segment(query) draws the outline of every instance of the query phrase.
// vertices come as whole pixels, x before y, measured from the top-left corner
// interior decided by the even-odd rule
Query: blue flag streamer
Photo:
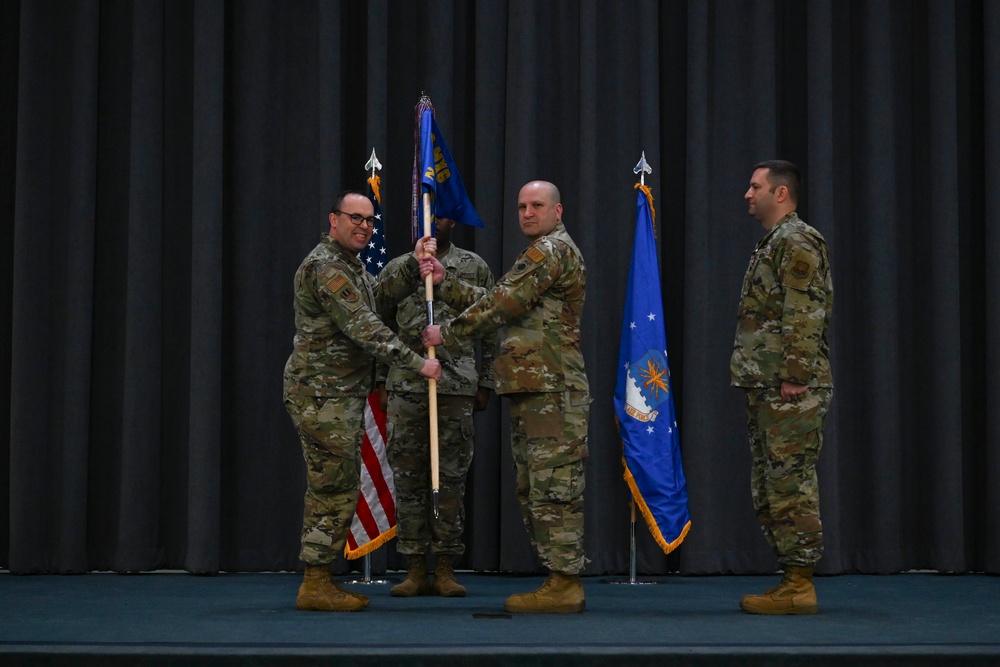
[[[654,538],[666,554],[681,544],[690,527],[690,519],[669,370],[657,255],[652,223],[651,196],[646,186],[639,187],[635,238],[621,338],[617,382],[614,399],[615,412],[623,445],[624,476]]]
[[[439,216],[477,227],[485,227],[468,195],[460,174],[434,118],[434,111],[428,107],[423,113],[420,126],[421,138],[421,179],[422,189],[432,194],[432,218]]]

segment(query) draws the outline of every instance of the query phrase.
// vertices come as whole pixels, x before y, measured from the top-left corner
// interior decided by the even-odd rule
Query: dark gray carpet
[[[738,598],[745,592],[760,592],[776,581],[776,577],[659,577],[653,585],[615,585],[602,578],[586,578],[587,611],[576,615],[506,615],[501,608],[506,595],[535,588],[542,578],[460,573],[459,579],[470,588],[468,598],[390,598],[387,584],[353,585],[373,598],[368,610],[353,614],[303,613],[293,607],[300,574],[234,574],[205,577],[180,573],[18,576],[0,572],[0,664],[105,665],[318,664],[355,665],[524,665],[563,664],[818,665],[826,664],[943,665],[1000,664],[1000,578],[981,575],[906,574],[887,576],[856,575],[817,578],[821,613],[806,617],[755,617],[738,611]]]

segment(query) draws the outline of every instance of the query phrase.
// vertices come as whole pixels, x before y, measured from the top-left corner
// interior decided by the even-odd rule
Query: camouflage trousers
[[[516,494],[530,542],[541,564],[551,571],[571,575],[580,574],[586,563],[583,545],[584,517],[585,464],[588,453],[588,421],[591,398],[588,392],[568,392],[510,394],[511,447],[516,471]]]
[[[817,562],[823,554],[823,539],[816,467],[823,442],[823,425],[832,397],[832,388],[811,388],[798,402],[787,402],[782,399],[778,388],[748,388],[746,392],[749,439],[752,457],[751,488],[754,510],[765,537],[782,565],[808,566]]]
[[[463,534],[465,517],[464,498],[467,474],[471,465],[474,449],[473,396],[438,395],[439,516],[435,519],[431,499],[429,412],[427,395],[393,391],[389,396],[387,410],[387,457],[393,472],[396,494],[397,552],[404,554],[423,554],[428,553],[461,555],[464,551]]]
[[[342,554],[358,499],[360,482],[360,445],[363,435],[363,414],[366,397],[312,397],[286,394],[284,404],[298,432],[306,465],[307,488],[305,493],[300,558],[308,565],[326,565]]]

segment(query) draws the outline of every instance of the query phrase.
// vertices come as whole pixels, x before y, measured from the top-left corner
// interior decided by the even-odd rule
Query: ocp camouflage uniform
[[[822,556],[823,544],[816,466],[823,442],[823,424],[832,397],[833,387],[827,336],[833,305],[833,288],[827,245],[822,235],[792,212],[777,222],[757,244],[743,282],[731,368],[732,385],[746,390],[748,429],[752,456],[751,487],[755,512],[765,536],[783,565],[810,566]],[[780,387],[783,380],[810,387],[797,401],[787,402],[781,398]]]
[[[560,221],[550,234],[537,238],[516,260],[513,268],[486,294],[447,276],[439,288],[440,297],[454,304],[468,303],[484,296],[440,330],[444,346],[500,328],[498,353],[493,365],[496,391],[511,398],[511,445],[516,468],[517,495],[529,537],[541,563],[553,572],[574,575],[581,573],[586,561],[583,546],[583,504],[590,396],[580,343],[580,322],[585,296],[586,269],[582,255]]]
[[[426,379],[405,365],[395,364],[388,369],[386,388],[389,394],[387,417],[388,442],[387,455],[393,471],[396,493],[397,551],[404,554],[464,554],[464,497],[467,473],[471,465],[474,447],[473,407],[475,395],[480,387],[493,388],[492,369],[496,338],[493,333],[481,340],[481,374],[477,369],[475,339],[463,339],[451,347],[437,347],[436,354],[442,365],[442,378],[437,382],[439,461],[439,516],[434,518],[430,498],[428,383]],[[417,262],[410,253],[391,260],[379,275],[379,313],[385,322],[396,322],[401,340],[416,353],[423,352],[421,333],[428,323],[424,286]],[[493,288],[494,279],[485,261],[476,254],[452,245],[437,258],[448,271],[467,283],[487,289]],[[442,300],[435,300],[433,306],[435,324],[448,323],[457,312]]]
[[[284,369],[284,403],[299,434],[307,470],[307,478],[300,558],[308,565],[328,565],[342,551],[357,501],[359,486],[359,448],[362,437],[364,401],[374,387],[375,359],[388,363],[399,363],[417,371],[423,364],[423,358],[401,342],[391,330],[380,321],[375,312],[374,281],[354,254],[324,233],[320,243],[306,256],[295,275],[293,304],[296,329],[294,348]]]

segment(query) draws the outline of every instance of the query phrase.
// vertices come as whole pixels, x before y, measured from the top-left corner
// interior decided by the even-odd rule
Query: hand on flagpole
[[[436,381],[440,380],[442,371],[440,360],[434,359],[424,359],[423,365],[420,371],[420,374],[425,377]]]
[[[443,279],[445,272],[443,265],[436,259],[437,243],[437,239],[432,236],[425,236],[417,241],[414,248],[413,255],[419,264],[420,277],[422,281],[426,281],[426,277],[431,274],[433,275],[432,281],[434,285],[440,284]]]
[[[445,275],[445,267],[434,257],[427,257],[419,261],[419,268],[421,279],[425,280],[428,275],[433,275],[433,281],[434,285],[439,285],[442,281]]]
[[[433,236],[429,235],[421,238],[416,242],[413,254],[414,258],[419,262],[424,259],[436,256],[437,246],[437,239]]]
[[[443,344],[443,340],[440,333],[440,325],[429,325],[422,331],[422,338],[424,346],[429,348],[434,346]]]

